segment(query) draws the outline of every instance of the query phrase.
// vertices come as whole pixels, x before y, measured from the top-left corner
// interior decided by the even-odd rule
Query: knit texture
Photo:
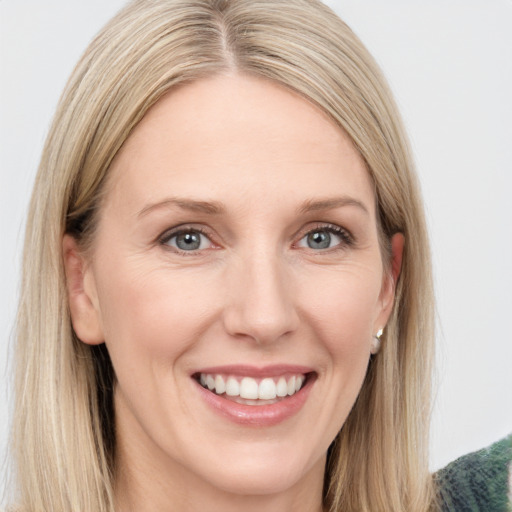
[[[439,492],[441,512],[512,512],[512,504],[509,499],[509,473],[512,469],[512,434],[506,438],[492,445],[488,448],[463,456],[436,473],[435,477]]]

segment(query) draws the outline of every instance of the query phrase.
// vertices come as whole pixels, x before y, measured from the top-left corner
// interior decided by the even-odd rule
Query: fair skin
[[[346,135],[313,105],[280,86],[259,78],[235,74],[199,80],[174,90],[155,105],[136,128],[113,162],[91,251],[82,255],[72,237],[64,237],[64,253],[73,326],[83,343],[107,345],[117,377],[115,396],[117,451],[116,499],[118,511],[219,511],[321,512],[326,451],[347,417],[361,387],[369,361],[372,336],[385,325],[392,307],[395,282],[400,265],[403,237],[395,234],[390,274],[385,271],[379,246],[373,187],[363,162]],[[269,399],[225,394],[221,382],[241,383],[244,377],[261,392],[263,379],[272,380]],[[202,385],[208,377],[220,387],[209,390]],[[285,396],[275,396],[281,383],[285,382]]]

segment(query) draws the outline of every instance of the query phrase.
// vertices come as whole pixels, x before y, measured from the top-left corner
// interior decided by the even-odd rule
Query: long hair
[[[394,233],[403,232],[406,242],[393,312],[384,334],[381,352],[372,358],[362,390],[349,416],[329,450],[324,489],[325,509],[333,511],[428,511],[434,495],[428,469],[428,435],[431,369],[433,354],[433,300],[430,257],[422,203],[406,136],[389,88],[376,63],[354,33],[328,8],[317,0],[137,0],[127,5],[95,38],[76,67],[63,93],[45,146],[32,197],[25,241],[22,286],[17,327],[16,366],[16,395],[12,434],[12,445],[21,511],[114,511],[115,439],[112,396],[115,377],[105,346],[93,347],[80,342],[71,328],[61,251],[63,233],[72,233],[85,248],[92,238],[111,161],[149,108],[174,86],[232,70],[263,77],[286,86],[323,110],[348,135],[363,158],[374,185],[384,259],[389,261],[389,240]]]

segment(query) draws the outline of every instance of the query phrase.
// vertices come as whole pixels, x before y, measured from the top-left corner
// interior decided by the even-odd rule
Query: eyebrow
[[[354,198],[347,196],[340,197],[336,197],[317,200],[307,200],[299,207],[298,212],[302,214],[310,212],[334,209],[347,206],[354,206],[360,209],[365,213],[369,215],[369,212],[364,203]]]
[[[219,215],[225,213],[225,208],[221,203],[214,201],[202,201],[182,198],[170,197],[156,203],[150,204],[144,207],[136,216],[141,217],[153,211],[161,208],[178,207],[185,210],[213,215]],[[297,210],[299,214],[325,210],[329,210],[349,206],[354,206],[362,210],[365,214],[370,214],[364,203],[352,197],[345,196],[315,200],[307,200]]]
[[[188,211],[217,215],[224,213],[224,208],[221,203],[213,201],[202,201],[190,199],[178,198],[171,197],[155,203],[145,206],[136,216],[141,217],[157,209],[175,206]]]

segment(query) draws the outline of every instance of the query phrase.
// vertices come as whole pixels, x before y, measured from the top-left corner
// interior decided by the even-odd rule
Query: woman
[[[432,297],[428,249],[421,203],[401,125],[388,89],[372,59],[348,28],[323,5],[311,2],[223,2],[142,2],[131,3],[97,37],[76,69],[63,96],[43,155],[27,229],[24,281],[18,328],[18,397],[14,428],[21,499],[25,510],[187,510],[302,510],[428,510],[435,500],[426,457],[432,339]]]

